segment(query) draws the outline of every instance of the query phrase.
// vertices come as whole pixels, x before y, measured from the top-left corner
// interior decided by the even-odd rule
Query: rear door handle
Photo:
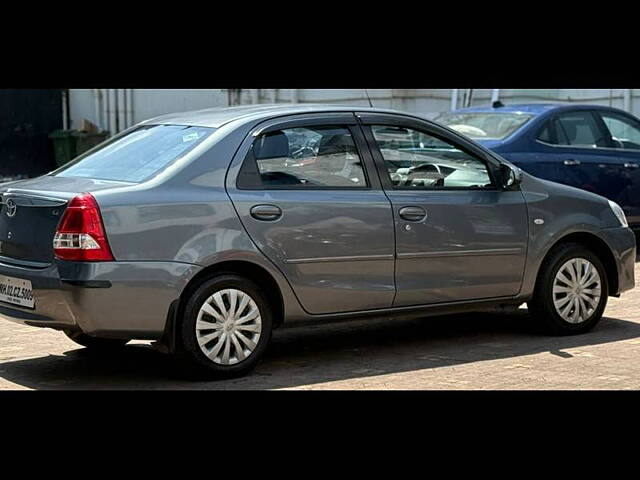
[[[403,219],[407,221],[417,222],[422,220],[426,218],[427,212],[423,208],[419,207],[411,206],[400,208],[399,212],[399,216]]]
[[[250,213],[252,217],[258,220],[265,221],[274,221],[278,219],[282,216],[282,210],[278,207],[274,205],[257,205],[251,208]]]
[[[577,166],[581,164],[582,163],[578,160],[570,159],[564,161],[564,165],[569,166]]]
[[[639,165],[637,163],[633,163],[629,162],[630,163],[624,163],[624,167],[626,168],[635,169],[639,168]]]

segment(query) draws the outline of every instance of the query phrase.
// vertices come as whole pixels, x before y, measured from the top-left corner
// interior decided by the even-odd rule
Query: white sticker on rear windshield
[[[198,139],[198,134],[197,132],[193,132],[182,136],[182,140],[184,143],[189,142],[191,142]]]

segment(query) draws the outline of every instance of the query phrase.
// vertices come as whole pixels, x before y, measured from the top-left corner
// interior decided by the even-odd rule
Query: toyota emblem
[[[13,199],[9,199],[6,203],[6,213],[8,217],[14,217],[16,214],[17,210],[17,206],[14,200]]]

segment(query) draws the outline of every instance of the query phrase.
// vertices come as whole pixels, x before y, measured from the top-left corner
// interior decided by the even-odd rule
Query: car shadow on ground
[[[570,349],[640,338],[640,324],[613,318],[604,319],[591,333],[567,337],[549,337],[540,333],[535,322],[524,309],[510,314],[471,314],[408,320],[376,319],[281,329],[275,333],[271,347],[265,358],[251,374],[243,378],[217,381],[197,381],[187,379],[171,357],[145,344],[128,345],[117,355],[95,355],[79,347],[63,354],[4,362],[0,364],[0,376],[18,385],[35,389],[257,389],[292,388],[328,382],[452,366],[497,359],[514,358],[548,351],[562,361],[572,357]]]

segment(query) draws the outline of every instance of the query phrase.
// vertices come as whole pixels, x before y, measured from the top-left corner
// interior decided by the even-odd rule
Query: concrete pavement
[[[185,380],[169,356],[158,352],[145,342],[132,342],[117,356],[92,356],[58,332],[0,321],[0,389],[357,389],[640,389],[640,287],[616,299],[611,297],[603,321],[589,334],[570,337],[548,337],[539,333],[527,311],[522,309],[514,314],[472,314],[411,320],[376,319],[283,329],[275,333],[272,346],[266,357],[252,374],[240,379],[200,382]],[[636,273],[638,285],[640,270],[637,266]]]

